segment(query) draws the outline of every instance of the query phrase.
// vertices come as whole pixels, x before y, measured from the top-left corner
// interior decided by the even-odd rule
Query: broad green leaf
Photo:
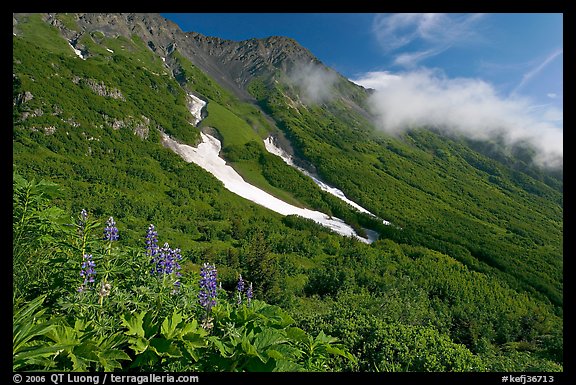
[[[338,341],[338,339],[334,337],[326,335],[323,331],[320,331],[315,340],[316,343],[333,343]]]
[[[55,325],[55,327],[50,330],[46,333],[47,337],[51,339],[55,342],[60,344],[77,345],[81,342],[77,331],[69,326],[65,325]]]
[[[122,325],[129,329],[125,333],[129,335],[133,335],[144,338],[145,334],[143,327],[143,320],[146,313],[147,312],[143,311],[137,314],[121,315]]]
[[[286,329],[286,334],[288,338],[297,341],[297,342],[308,343],[310,339],[307,333],[303,330],[297,327],[291,327]]]
[[[339,348],[338,348],[331,345],[326,347],[326,352],[330,354],[338,355],[346,358],[354,362],[356,362],[355,358],[351,353]]]
[[[288,341],[286,337],[278,331],[274,329],[266,329],[257,334],[254,340],[254,345],[258,351],[263,351],[267,348],[272,345],[284,343]]]
[[[13,370],[15,371],[22,367],[39,359],[40,358],[44,358],[52,356],[63,350],[68,349],[72,347],[72,345],[64,345],[58,344],[56,345],[52,345],[35,348],[28,350],[24,350],[17,354],[13,355]]]
[[[258,353],[254,345],[249,342],[248,338],[243,338],[242,341],[241,345],[243,350],[247,355],[252,356],[256,356],[259,354]]]
[[[112,371],[116,368],[120,368],[123,366],[117,360],[130,360],[131,358],[123,351],[115,349],[108,349],[110,350],[103,351],[98,353],[99,361],[105,371]]]
[[[69,352],[67,356],[71,361],[73,365],[72,370],[74,371],[81,372],[87,372],[90,365],[90,360],[88,360],[82,357],[76,356],[73,352]]]
[[[178,348],[173,342],[173,341],[162,338],[153,338],[150,342],[150,348],[160,356],[172,357],[174,358],[182,356],[182,352]]]
[[[177,313],[175,308],[171,317],[166,317],[162,324],[161,329],[161,333],[164,337],[168,339],[172,339],[179,334],[178,325],[182,322],[183,318],[180,313]]]
[[[283,359],[279,359],[281,360],[276,360],[276,365],[273,369],[273,372],[300,372],[304,370],[304,368],[300,365],[295,362]]]
[[[277,350],[273,349],[268,349],[265,353],[269,356],[268,357],[278,360],[286,359],[286,356],[281,352]]]
[[[133,337],[135,338],[130,338],[129,341],[130,345],[129,346],[136,354],[140,354],[146,351],[149,345],[149,340],[146,339],[142,337]]]
[[[213,343],[219,351],[221,355],[222,356],[226,358],[233,356],[229,353],[233,353],[223,344],[223,342],[216,337],[215,336],[211,336],[210,338],[209,336],[209,341]]]
[[[203,335],[190,332],[182,337],[183,343],[187,346],[193,347],[196,348],[206,347],[207,345],[207,341],[203,336]]]
[[[89,340],[74,347],[73,352],[75,356],[80,357],[88,361],[97,362],[98,360],[98,354],[97,356],[98,346],[93,342]]]
[[[150,350],[147,350],[137,356],[130,366],[130,367],[135,368],[139,367],[147,369],[153,367],[159,360],[159,356]]]

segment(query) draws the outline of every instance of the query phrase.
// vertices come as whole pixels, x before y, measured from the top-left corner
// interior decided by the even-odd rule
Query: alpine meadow
[[[13,228],[13,371],[157,372],[563,372],[563,169],[541,166],[530,143],[507,144],[503,138],[474,138],[438,127],[415,126],[394,134],[378,129],[371,103],[374,90],[362,87],[326,66],[293,38],[278,36],[235,41],[184,31],[159,14],[31,13],[13,15]]]

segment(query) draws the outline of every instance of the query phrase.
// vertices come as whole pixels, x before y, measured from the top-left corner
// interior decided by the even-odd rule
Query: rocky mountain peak
[[[300,45],[293,39],[281,36],[276,36],[260,39],[255,38],[242,41],[225,40],[218,38],[205,36],[195,32],[191,32],[186,34],[200,49],[223,65],[235,83],[242,87],[255,77],[262,75],[271,75],[277,69],[286,72],[297,63],[319,62],[307,49]]]

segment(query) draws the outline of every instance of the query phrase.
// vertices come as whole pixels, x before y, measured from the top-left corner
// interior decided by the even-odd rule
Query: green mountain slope
[[[414,130],[398,140],[378,134],[347,105],[344,97],[335,97],[331,102],[311,106],[301,105],[295,113],[285,107],[298,90],[271,85],[265,93],[259,85],[258,98],[265,109],[275,117],[304,157],[314,164],[323,178],[341,188],[349,197],[378,215],[400,225],[404,230],[385,229],[386,233],[398,240],[419,244],[448,253],[482,272],[490,266],[506,274],[508,281],[516,287],[541,293],[557,305],[562,304],[562,191],[552,187],[525,173],[507,168],[502,164],[472,150],[463,139],[446,137],[428,130]]]
[[[315,335],[321,331],[337,337],[358,361],[331,358],[333,370],[499,371],[562,370],[563,202],[562,179],[519,158],[492,156],[498,148],[425,129],[414,130],[396,139],[375,130],[366,107],[367,91],[337,76],[331,96],[316,104],[305,100],[302,88],[289,79],[292,67],[309,54],[290,39],[222,43],[222,48],[207,49],[211,38],[183,33],[156,15],[121,15],[31,14],[14,16],[13,59],[13,171],[27,179],[44,179],[58,184],[61,192],[52,202],[72,217],[84,209],[103,221],[114,215],[126,247],[142,247],[145,230],[151,222],[162,231],[161,238],[183,250],[183,275],[193,280],[204,260],[218,265],[223,288],[233,291],[238,273],[253,283],[256,297],[283,307],[301,328]],[[227,191],[217,179],[196,165],[187,163],[160,142],[160,131],[192,146],[199,141],[200,130],[209,130],[222,139],[222,155],[247,181],[293,204],[340,217],[356,229],[369,228],[380,232],[380,240],[370,245],[341,237],[307,220],[293,216],[283,217]],[[297,157],[309,164],[326,181],[343,190],[349,198],[395,225],[389,226],[356,211],[265,150],[262,140],[271,134],[285,136]],[[41,293],[43,270],[32,268],[27,276],[15,268],[14,290],[19,298],[32,299]],[[196,128],[186,102],[190,93],[208,102],[202,121]],[[50,251],[39,247],[31,251],[38,261],[50,261]],[[15,267],[31,262],[15,256]],[[228,63],[232,51],[238,53],[238,62]],[[253,54],[242,63],[242,49]],[[277,45],[278,51],[261,48]],[[265,60],[270,51],[276,60]],[[80,50],[80,58],[68,41]]]

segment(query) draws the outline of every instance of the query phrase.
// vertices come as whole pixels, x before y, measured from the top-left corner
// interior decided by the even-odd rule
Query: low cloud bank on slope
[[[333,71],[321,65],[312,63],[304,64],[300,62],[289,74],[289,80],[300,89],[302,101],[307,104],[315,104],[325,102],[332,98],[332,87],[337,80],[337,74]]]
[[[352,81],[368,88],[373,88],[377,91],[370,97],[370,105],[376,117],[377,126],[392,134],[397,134],[411,128],[420,127],[433,127],[452,133],[460,133],[474,139],[486,139],[501,137],[508,146],[521,143],[527,143],[533,146],[537,152],[533,161],[542,166],[551,167],[562,167],[563,143],[562,110],[545,106],[534,106],[529,99],[516,97],[505,98],[499,95],[490,84],[478,79],[458,78],[450,79],[443,76],[438,72],[426,69],[406,73],[392,74],[388,72],[372,72]]]

